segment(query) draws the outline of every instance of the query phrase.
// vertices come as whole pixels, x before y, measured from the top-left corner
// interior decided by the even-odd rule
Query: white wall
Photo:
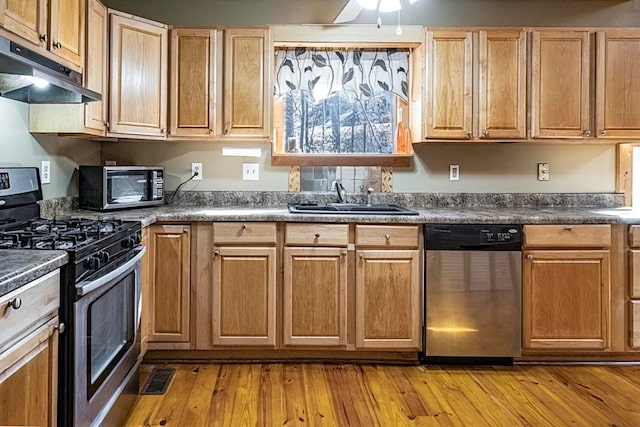
[[[76,169],[79,164],[96,164],[100,162],[100,143],[77,139],[61,138],[54,135],[39,135],[35,137],[28,132],[29,108],[27,104],[0,97],[0,167],[19,167],[31,166],[40,167],[40,162],[48,159],[51,163],[51,184],[43,184],[43,198],[48,199],[71,195],[77,195],[77,178]]]
[[[414,145],[415,155],[412,168],[395,168],[393,176],[393,189],[397,192],[613,192],[615,188],[615,147],[611,145],[562,145],[519,143],[507,144],[480,143],[476,144],[460,143],[425,143]],[[183,189],[197,191],[220,190],[239,190],[288,191],[288,167],[271,167],[269,155],[270,144],[233,144],[262,148],[262,158],[222,157],[220,143],[136,141],[138,142],[103,143],[102,160],[114,160],[121,164],[150,165],[164,165],[167,172],[167,189],[172,190],[191,176],[191,162],[203,162],[203,181],[186,183]],[[256,162],[260,164],[260,181],[242,181],[242,162]],[[550,181],[544,182],[537,181],[537,166],[539,162],[550,163]],[[449,180],[449,164],[460,164],[460,180],[456,182]]]

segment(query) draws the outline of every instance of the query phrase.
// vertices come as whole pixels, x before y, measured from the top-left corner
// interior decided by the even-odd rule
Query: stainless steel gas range
[[[0,168],[0,248],[36,250],[47,249],[66,250],[70,262],[62,268],[60,320],[66,327],[60,336],[59,357],[58,426],[121,425],[135,399],[138,389],[138,368],[141,361],[140,340],[141,304],[140,261],[146,249],[141,245],[141,224],[135,221],[103,220],[80,218],[42,219],[37,201],[43,199],[37,168]]]

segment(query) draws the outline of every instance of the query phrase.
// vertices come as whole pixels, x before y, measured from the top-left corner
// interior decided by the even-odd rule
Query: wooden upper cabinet
[[[0,3],[0,26],[13,33],[35,44],[46,47],[47,33],[47,12],[48,0],[2,0]]]
[[[102,94],[104,100],[100,101],[90,102],[85,105],[85,127],[104,134],[107,125],[108,71],[108,12],[106,7],[97,0],[88,0],[86,19],[87,23],[86,40],[86,63],[84,75],[85,84],[87,88]]]
[[[589,33],[585,31],[532,31],[531,133],[533,138],[579,138],[592,136],[590,117],[590,62]]]
[[[479,90],[478,94],[479,102],[479,137],[492,139],[497,138],[526,138],[526,70],[527,66],[526,45],[526,33],[522,31],[509,31],[493,30],[479,32]]]
[[[85,10],[86,0],[2,0],[0,4],[0,26],[34,44],[50,51],[57,56],[77,66],[80,71],[84,61],[85,25]]]
[[[226,29],[224,33],[224,103],[222,119],[222,138],[255,138],[268,139],[271,134],[271,123],[272,93],[271,80],[273,58],[270,29]]]
[[[111,82],[109,115],[110,119],[109,132],[115,134],[140,135],[158,138],[166,138],[167,106],[168,33],[166,25],[120,13],[111,13],[110,36],[111,47],[110,54],[110,71]]]
[[[174,136],[193,137],[211,137],[215,135],[216,100],[216,69],[217,31],[205,29],[172,29],[171,34],[171,67],[170,134]]]
[[[640,31],[634,30],[612,30],[597,33],[596,90],[596,123],[597,137],[604,138],[636,138],[640,136],[640,75],[638,71],[640,67]]]
[[[82,67],[83,60],[85,37],[85,10],[86,0],[50,0],[50,31],[49,48],[54,54]]]
[[[464,31],[427,31],[426,60],[426,98],[424,107],[425,127],[425,138],[462,139],[469,139],[473,137],[472,108],[472,33]]]

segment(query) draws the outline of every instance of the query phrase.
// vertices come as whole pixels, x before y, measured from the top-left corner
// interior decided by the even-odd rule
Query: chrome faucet
[[[347,195],[346,189],[344,188],[343,184],[339,181],[335,181],[334,180],[333,185],[337,193],[338,201],[340,203],[346,203]]]
[[[366,206],[371,206],[372,204],[371,202],[372,194],[374,191],[375,190],[371,187],[370,186],[367,190],[366,199]]]

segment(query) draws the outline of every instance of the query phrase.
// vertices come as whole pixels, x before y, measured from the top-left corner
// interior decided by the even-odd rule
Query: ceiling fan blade
[[[339,24],[340,23],[345,23],[350,22],[356,19],[362,10],[362,7],[358,4],[356,0],[348,0],[348,1],[340,12],[334,20],[333,23]]]

